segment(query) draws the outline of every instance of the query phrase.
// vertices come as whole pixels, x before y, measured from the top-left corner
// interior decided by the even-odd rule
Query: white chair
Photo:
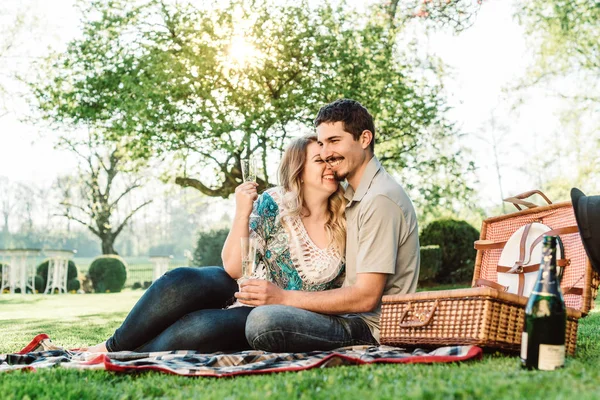
[[[31,293],[35,293],[35,266],[31,264],[34,263],[35,259],[40,253],[40,249],[10,249],[2,251],[2,262],[5,266],[2,272],[2,280],[0,286],[0,293],[8,288],[11,294],[15,293],[15,289],[20,289],[21,294],[27,293],[27,289],[30,289]]]
[[[4,293],[4,289],[10,289],[10,282],[9,278],[10,270],[10,265],[7,259],[5,250],[0,250],[0,263],[2,266],[2,270],[0,278],[0,294]]]
[[[44,294],[53,294],[56,290],[60,293],[67,293],[68,268],[69,260],[74,256],[74,251],[62,250],[45,250],[44,252],[48,257],[48,271],[46,287]]]
[[[150,259],[154,265],[153,272],[153,282],[158,279],[168,271],[170,260],[174,257],[171,255],[167,256],[151,256]]]

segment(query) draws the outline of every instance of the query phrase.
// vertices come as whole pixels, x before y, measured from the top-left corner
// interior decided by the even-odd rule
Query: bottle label
[[[540,344],[539,349],[538,369],[543,370],[554,370],[563,367],[565,362],[565,345],[554,345]]]
[[[527,332],[522,332],[521,347],[521,353],[520,355],[521,359],[526,360],[527,360],[527,352],[528,340],[528,336]]]

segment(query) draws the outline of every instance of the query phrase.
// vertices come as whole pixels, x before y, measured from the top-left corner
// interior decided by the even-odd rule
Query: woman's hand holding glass
[[[253,202],[258,198],[257,189],[258,184],[254,182],[244,182],[238,186],[235,190],[236,214],[236,218],[249,218],[252,211],[253,206]]]

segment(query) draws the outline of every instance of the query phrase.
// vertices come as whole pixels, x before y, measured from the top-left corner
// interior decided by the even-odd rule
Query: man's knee
[[[287,317],[286,307],[275,305],[270,305],[266,306],[261,306],[254,309],[250,312],[246,321],[245,333],[248,342],[253,349],[274,352],[281,352],[285,351],[285,336],[284,323]]]

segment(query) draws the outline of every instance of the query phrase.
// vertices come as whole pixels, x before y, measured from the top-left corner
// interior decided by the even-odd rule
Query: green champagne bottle
[[[557,238],[553,236],[545,236],[543,240],[542,260],[536,283],[525,308],[525,320],[522,334],[521,353],[521,366],[528,369],[553,370],[564,366],[565,354],[566,308],[557,276]]]

